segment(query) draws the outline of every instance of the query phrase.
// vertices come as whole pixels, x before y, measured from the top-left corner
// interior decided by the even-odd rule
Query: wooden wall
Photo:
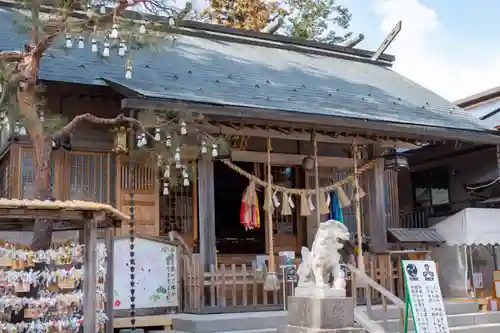
[[[72,151],[60,149],[52,153],[51,175],[54,196],[60,200],[89,200],[107,203],[115,206],[128,215],[130,211],[130,192],[133,188],[135,195],[135,211],[138,234],[156,236],[159,231],[158,185],[153,170],[149,168],[135,168],[136,186],[132,187],[127,179],[128,169],[121,158],[112,153],[113,137],[110,127],[88,123],[80,123],[72,138]],[[55,84],[47,86],[45,118],[56,115],[68,121],[80,114],[89,113],[102,117],[111,118],[121,113],[121,97],[106,87],[92,87],[76,85]],[[8,166],[0,165],[1,172],[10,174],[10,177],[4,177],[1,189],[11,197],[18,198],[33,198],[33,154],[30,140],[21,140],[11,144],[8,150]],[[9,190],[3,190],[7,184]]]

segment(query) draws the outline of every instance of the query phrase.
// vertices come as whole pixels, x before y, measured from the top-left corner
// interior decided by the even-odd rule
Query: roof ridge
[[[363,49],[323,43],[314,40],[310,40],[243,29],[239,29],[215,24],[189,20],[181,20],[176,23],[176,27],[171,27],[165,23],[165,30],[185,35],[194,35],[198,37],[216,39],[268,47],[279,48],[299,52],[320,54],[321,55],[342,58],[348,60],[367,62],[377,65],[387,66],[391,66],[395,60],[395,56],[387,54],[383,54],[376,60],[371,60],[375,52]],[[153,21],[162,16],[150,14],[140,14],[136,11],[132,10],[126,10],[121,14],[125,18],[135,20],[140,20],[142,15]],[[43,0],[41,11],[51,14],[54,14],[56,7],[54,6],[55,0]],[[12,0],[0,0],[0,7],[15,9],[20,10],[24,8],[20,4]],[[71,14],[76,18],[86,17],[86,13],[80,10],[76,10]]]

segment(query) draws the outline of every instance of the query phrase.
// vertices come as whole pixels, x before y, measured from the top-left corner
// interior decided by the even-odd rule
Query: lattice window
[[[193,190],[192,186],[184,186],[177,184],[176,186],[172,187],[168,196],[160,195],[160,234],[165,234],[173,230],[178,232],[191,234],[193,225]]]
[[[22,163],[21,190],[21,194],[22,198],[27,199],[33,199],[35,195],[35,190],[34,181],[35,171],[34,154],[33,150],[23,149],[22,154]],[[52,179],[54,163],[53,159],[51,160],[50,181],[50,189],[53,190],[53,177]]]
[[[107,160],[108,156],[104,153],[100,154],[96,153],[70,153],[69,162],[69,192],[68,197],[72,200],[87,200],[104,203],[108,201],[108,179]]]
[[[6,154],[0,162],[0,176],[2,177],[2,181],[0,183],[0,196],[3,198],[10,198],[10,181],[9,154]]]

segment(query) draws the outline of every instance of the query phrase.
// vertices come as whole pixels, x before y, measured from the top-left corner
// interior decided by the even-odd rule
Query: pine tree
[[[339,43],[350,37],[352,33],[339,34],[335,33],[337,29],[344,31],[348,29],[351,18],[351,14],[349,10],[341,5],[337,5],[334,0],[285,0],[284,4],[288,9],[288,14],[285,20],[285,34],[299,38],[314,40],[326,43]]]
[[[88,113],[77,116],[69,122],[65,122],[61,115],[50,112],[43,99],[43,88],[37,82],[41,59],[50,47],[63,47],[69,52],[78,52],[79,48],[90,47],[102,57],[108,57],[110,52],[117,52],[126,59],[126,68],[125,77],[131,77],[133,55],[131,51],[165,39],[177,19],[189,13],[190,9],[189,2],[184,10],[179,11],[169,6],[165,0],[16,0],[18,9],[28,10],[32,15],[19,14],[15,23],[26,30],[29,37],[23,50],[0,51],[0,122],[5,126],[8,122],[17,134],[26,132],[32,142],[34,154],[34,197],[41,200],[53,200],[50,179],[51,154],[54,147],[66,142],[80,123],[87,122],[112,126],[128,126],[138,133],[138,145],[144,147],[138,155],[143,160],[154,163],[166,171],[170,164],[178,164],[178,149],[180,145],[176,140],[182,140],[184,127],[199,124],[198,116],[183,114],[181,118],[171,114],[158,114],[154,112],[143,112],[141,120],[120,115],[112,119],[102,118]],[[39,219],[35,221],[32,245],[33,250],[46,249],[50,247],[52,235],[52,221]],[[223,144],[201,132],[195,132],[197,138],[210,151],[216,145]],[[47,9],[58,14],[47,20],[43,21],[43,10]],[[180,178],[186,178],[187,170],[178,171]],[[134,15],[124,15],[128,10],[136,9]],[[144,15],[148,13],[162,14],[158,16]],[[159,21],[151,21],[155,17]],[[138,20],[137,16],[144,18]]]

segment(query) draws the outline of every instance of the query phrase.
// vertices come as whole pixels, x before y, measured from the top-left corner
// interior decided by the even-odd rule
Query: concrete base
[[[289,296],[288,301],[288,312],[287,321],[288,325],[279,328],[277,333],[360,333],[365,332],[364,329],[354,327],[354,311],[355,303],[353,298],[343,297],[325,297],[321,298],[317,297]]]

